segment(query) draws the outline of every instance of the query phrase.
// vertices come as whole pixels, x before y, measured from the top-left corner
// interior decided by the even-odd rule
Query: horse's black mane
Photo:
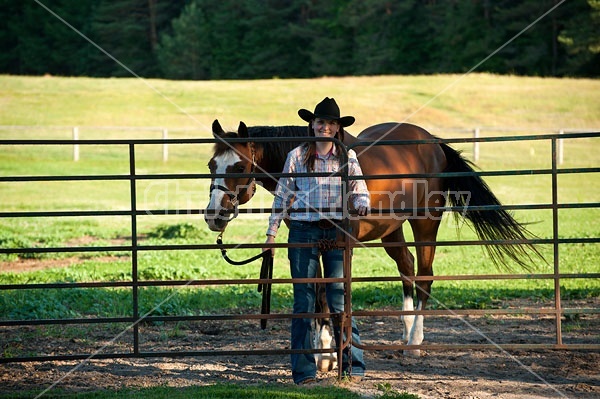
[[[268,154],[269,158],[275,161],[275,163],[284,163],[288,152],[304,142],[304,141],[285,142],[277,139],[283,137],[306,137],[308,134],[307,126],[253,126],[248,128],[249,137],[274,138],[266,142],[258,143],[254,143],[257,147],[262,146],[263,150],[263,154]]]

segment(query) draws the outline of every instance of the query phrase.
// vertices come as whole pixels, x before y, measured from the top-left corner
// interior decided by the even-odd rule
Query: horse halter
[[[229,197],[229,201],[232,205],[234,209],[231,218],[227,220],[229,221],[233,220],[238,215],[237,208],[239,204],[239,198],[246,194],[250,186],[252,186],[252,196],[255,192],[255,177],[250,177],[247,184],[243,186],[241,190],[237,194],[229,189],[227,186],[211,184],[209,188],[209,197],[213,190],[218,190],[222,191]],[[256,168],[255,153],[254,147],[252,145],[251,155],[252,153],[252,165],[250,173],[254,173]]]

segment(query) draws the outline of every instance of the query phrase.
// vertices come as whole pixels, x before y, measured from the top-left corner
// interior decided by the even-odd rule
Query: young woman
[[[343,201],[341,176],[281,178],[278,183],[272,208],[289,209],[289,215],[273,212],[270,217],[266,243],[273,243],[282,219],[286,216],[290,218],[289,243],[316,243],[320,240],[334,240],[341,231],[342,213],[335,210],[347,206]],[[288,153],[283,173],[327,172],[333,175],[343,167],[341,155],[342,148],[330,141],[306,142]],[[288,248],[288,254],[292,278],[315,278],[319,265],[318,256],[322,257],[325,278],[343,278],[343,250],[335,249],[321,251],[316,247]],[[333,98],[326,98],[316,106],[313,113],[303,108],[298,111],[299,116],[308,123],[309,135],[317,137],[335,137],[342,141],[344,136],[344,128],[353,124],[356,118],[350,116],[340,117],[340,109]],[[298,384],[308,384],[316,381],[316,366],[314,354],[291,354],[293,381]],[[311,337],[312,319],[294,318],[291,327],[291,349],[312,349]],[[370,197],[364,180],[350,180],[347,198],[359,215],[364,216],[369,212]],[[315,308],[315,284],[294,284],[294,313],[313,313]],[[354,347],[349,351],[346,347],[341,364],[343,373],[356,381],[364,376],[365,370],[362,350]],[[327,283],[326,288],[327,300],[331,313],[344,311],[344,283]],[[363,176],[354,150],[348,150],[348,168],[350,176]],[[355,321],[352,319],[352,341],[360,344],[359,334]],[[338,327],[335,336],[339,335]]]

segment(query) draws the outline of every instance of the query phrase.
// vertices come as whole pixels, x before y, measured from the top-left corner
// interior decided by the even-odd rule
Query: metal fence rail
[[[138,254],[144,251],[216,250],[222,247],[214,244],[182,245],[145,245],[138,242],[138,217],[151,214],[158,215],[203,214],[203,209],[138,209],[137,182],[155,179],[211,179],[211,174],[172,174],[166,175],[138,174],[136,170],[136,145],[213,144],[215,139],[134,139],[128,140],[0,140],[0,148],[7,146],[32,146],[115,145],[128,147],[129,173],[121,175],[55,176],[0,176],[0,183],[55,181],[129,181],[130,209],[115,211],[38,211],[0,212],[0,218],[44,218],[98,216],[124,216],[130,218],[131,244],[88,247],[0,248],[1,254],[91,252],[125,252],[131,255],[131,280],[108,282],[85,282],[30,284],[0,284],[0,293],[12,290],[32,290],[90,288],[131,288],[131,314],[121,317],[101,317],[21,320],[0,319],[0,327],[125,323],[131,331],[132,343],[130,352],[105,353],[59,354],[43,356],[0,357],[0,363],[86,359],[92,356],[101,359],[111,358],[156,357],[287,354],[300,352],[287,349],[184,351],[141,351],[139,326],[142,321],[157,322],[220,320],[289,319],[306,315],[280,314],[264,315],[253,314],[227,315],[159,316],[140,313],[139,289],[147,287],[208,286],[243,284],[288,284],[299,280],[285,279],[222,279],[183,281],[159,280],[145,281],[138,278]],[[395,142],[383,141],[379,144],[449,143],[463,143],[538,140],[550,141],[552,146],[552,167],[548,169],[486,172],[475,172],[480,176],[550,175],[552,179],[552,203],[504,206],[507,210],[551,210],[553,221],[551,238],[529,240],[533,244],[548,244],[554,246],[553,273],[416,277],[409,278],[415,281],[424,280],[488,280],[511,279],[548,279],[554,282],[554,308],[534,309],[482,309],[395,311],[351,311],[351,283],[382,282],[400,282],[408,277],[352,277],[349,271],[343,279],[302,279],[308,281],[343,281],[347,287],[347,314],[332,315],[342,323],[350,317],[397,316],[416,314],[425,315],[482,315],[541,314],[554,316],[557,336],[553,344],[506,344],[422,345],[415,347],[404,345],[361,345],[368,350],[419,349],[441,350],[494,348],[519,349],[577,349],[600,350],[600,343],[584,344],[565,344],[562,340],[561,318],[568,314],[600,314],[600,309],[588,308],[564,309],[561,304],[560,281],[566,279],[600,279],[600,273],[561,273],[558,252],[561,245],[582,243],[587,244],[600,244],[600,237],[577,237],[563,238],[559,237],[558,210],[583,208],[598,209],[600,202],[574,203],[558,203],[558,176],[562,174],[599,173],[600,167],[558,169],[558,141],[563,140],[600,137],[600,132],[504,137],[441,139]],[[437,245],[444,246],[512,244],[515,242],[465,241],[440,241],[433,243],[416,242],[398,243],[364,243],[365,247]],[[221,246],[225,248],[263,248],[263,243],[249,244],[232,244]],[[240,213],[267,213],[272,209],[239,209]],[[365,179],[393,178],[397,176],[364,176]],[[460,212],[464,210],[445,206],[446,211]],[[289,244],[275,244],[274,247],[288,248]],[[349,251],[351,244],[347,240],[345,250]],[[316,350],[312,352],[333,352],[334,350]],[[414,174],[409,177],[433,177]],[[393,212],[401,210],[380,210],[384,212]],[[327,317],[319,313],[312,317]]]

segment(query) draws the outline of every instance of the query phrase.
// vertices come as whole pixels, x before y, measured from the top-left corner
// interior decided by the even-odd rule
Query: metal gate
[[[140,348],[140,322],[158,323],[176,321],[286,319],[300,316],[291,314],[239,314],[160,316],[140,312],[139,291],[146,287],[191,287],[248,284],[291,284],[293,279],[259,279],[155,280],[139,280],[138,275],[138,254],[145,251],[217,250],[219,246],[212,244],[182,245],[148,245],[138,242],[138,218],[149,213],[156,215],[203,214],[203,209],[138,209],[137,182],[157,179],[210,179],[211,174],[183,174],[165,175],[139,174],[136,168],[136,147],[147,145],[184,145],[213,144],[215,139],[140,139],[128,140],[0,140],[0,148],[11,146],[120,146],[128,149],[129,173],[116,175],[26,176],[0,176],[0,183],[5,184],[63,181],[122,181],[129,184],[130,207],[126,210],[43,211],[0,212],[0,218],[42,218],[119,216],[130,218],[131,242],[127,245],[110,245],[90,247],[49,246],[42,248],[25,247],[15,248],[0,248],[1,254],[92,252],[124,251],[131,255],[131,280],[110,282],[76,282],[29,284],[0,284],[0,295],[7,291],[56,289],[66,290],[94,288],[130,290],[131,314],[121,317],[105,317],[42,319],[0,319],[0,328],[47,325],[51,326],[120,323],[126,326],[118,335],[131,334],[130,351],[111,352],[104,350],[91,353],[58,353],[40,356],[1,356],[0,363],[87,359],[200,356],[286,354],[296,352],[288,349],[256,349],[165,351],[145,351]],[[600,172],[600,167],[584,168],[558,168],[558,144],[560,140],[572,140],[600,137],[600,133],[568,133],[570,134],[454,139],[439,139],[395,142],[383,141],[378,144],[460,143],[515,141],[549,141],[551,145],[551,169],[509,171],[477,172],[479,176],[550,175],[552,180],[552,203],[506,206],[507,210],[552,210],[553,228],[551,238],[530,240],[532,244],[544,244],[553,246],[553,273],[537,274],[507,274],[497,275],[413,277],[412,280],[487,280],[510,279],[550,279],[554,286],[554,307],[539,309],[482,309],[399,311],[353,311],[351,303],[352,283],[361,283],[383,281],[399,282],[407,277],[385,278],[352,277],[349,264],[343,281],[346,285],[346,313],[333,316],[346,328],[350,328],[347,322],[350,317],[399,316],[408,314],[423,315],[493,315],[526,314],[551,315],[555,321],[555,342],[551,344],[469,344],[443,345],[429,344],[412,347],[405,345],[361,345],[366,350],[420,349],[440,350],[497,348],[514,349],[577,349],[600,350],[600,343],[568,344],[563,342],[561,320],[568,314],[600,314],[598,308],[582,308],[570,309],[562,307],[560,282],[567,279],[600,279],[598,270],[587,273],[561,273],[558,253],[562,244],[599,244],[600,237],[583,237],[561,238],[559,234],[558,210],[582,208],[598,209],[600,202],[572,203],[560,203],[558,197],[558,176],[583,173],[591,174]],[[446,246],[503,244],[503,242],[462,241],[435,242],[437,247]],[[250,244],[228,244],[224,248],[261,248],[263,243]],[[384,244],[413,246],[429,244],[409,242]],[[266,210],[242,209],[240,213],[258,213]],[[382,243],[365,243],[365,247],[383,247]],[[351,250],[351,244],[347,241],[345,251]],[[447,207],[446,211],[464,211]],[[323,313],[311,317],[326,317]],[[434,177],[428,175],[414,177]]]

